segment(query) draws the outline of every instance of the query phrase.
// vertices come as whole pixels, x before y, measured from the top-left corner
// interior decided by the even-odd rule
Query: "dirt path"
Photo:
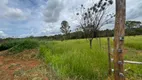
[[[35,57],[37,53],[37,50],[27,50],[23,52],[18,54],[19,55],[3,55],[3,56],[1,55],[0,58],[0,80],[48,80],[47,76],[47,72],[45,67],[41,61],[33,57]],[[4,52],[0,52],[0,54],[4,54],[8,54],[10,52],[6,51],[2,51]]]

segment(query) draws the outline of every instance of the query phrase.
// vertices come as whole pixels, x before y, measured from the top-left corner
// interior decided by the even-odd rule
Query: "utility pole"
[[[124,68],[123,63],[124,63],[123,58],[124,52],[123,54],[124,50],[124,45],[123,47],[124,43],[125,29],[125,23],[126,9],[126,0],[116,0],[116,13],[115,26],[114,41],[114,79],[117,80],[125,80],[124,72]]]

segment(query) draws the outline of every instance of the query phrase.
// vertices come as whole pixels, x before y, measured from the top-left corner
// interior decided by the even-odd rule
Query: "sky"
[[[74,31],[77,25],[79,24],[76,18],[75,13],[77,13],[80,6],[82,4],[89,7],[92,3],[93,1],[96,2],[99,0],[0,0],[0,38],[9,37],[18,37],[37,36],[48,36],[62,33],[60,31],[61,23],[63,20],[67,20],[68,21],[72,31]],[[126,15],[127,20],[133,20],[142,21],[142,9],[141,11],[142,5],[142,0],[126,0]],[[113,29],[114,25],[113,23],[111,24],[106,25],[101,29],[105,29],[110,28],[108,29]],[[115,1],[114,4],[109,8],[109,12],[114,13],[115,11]]]

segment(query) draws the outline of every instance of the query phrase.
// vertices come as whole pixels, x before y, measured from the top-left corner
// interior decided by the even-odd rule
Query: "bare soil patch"
[[[40,60],[36,58],[35,58],[38,53],[38,50],[34,49],[30,50],[26,50],[20,53],[12,55],[11,55],[10,56],[8,51],[4,51],[0,52],[0,80],[48,80],[47,75],[47,73],[48,75],[47,70],[44,63]],[[9,53],[11,54],[13,53]]]

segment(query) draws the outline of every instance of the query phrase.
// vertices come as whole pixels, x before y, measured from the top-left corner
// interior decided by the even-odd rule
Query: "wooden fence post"
[[[123,57],[123,53],[124,55],[123,50],[124,50],[123,47],[124,42],[125,30],[125,18],[126,14],[125,16],[126,11],[125,13],[126,9],[125,11],[126,7],[126,0],[116,0],[116,13],[115,26],[114,41],[114,79],[117,80],[125,80],[124,71],[123,62],[124,64]]]
[[[109,37],[107,38],[108,44],[108,61],[109,65],[108,68],[109,66],[108,73],[110,76],[112,72],[111,69],[112,69],[111,64],[111,56],[109,55],[111,55],[110,51],[111,53],[110,46],[110,38]]]

